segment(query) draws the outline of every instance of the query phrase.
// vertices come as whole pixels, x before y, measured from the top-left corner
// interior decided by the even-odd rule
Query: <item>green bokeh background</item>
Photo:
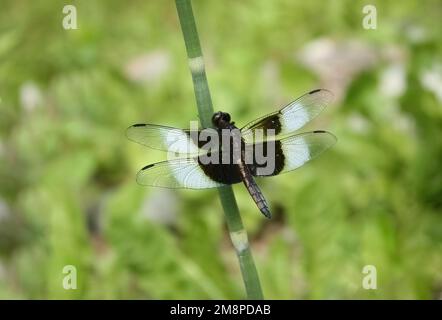
[[[0,1],[0,298],[87,299],[204,299],[244,298],[244,290],[237,261],[226,230],[223,213],[215,190],[166,190],[137,186],[134,175],[142,166],[165,158],[165,154],[127,141],[124,132],[129,125],[143,121],[185,128],[197,115],[185,49],[173,1]],[[440,1],[295,1],[291,0],[215,1],[195,0],[193,5],[206,61],[208,77],[215,109],[230,112],[238,125],[281,107],[294,98],[317,87],[328,87],[337,95],[334,103],[308,128],[327,129],[338,136],[338,144],[326,154],[290,174],[258,181],[276,216],[270,221],[262,216],[241,184],[234,188],[254,254],[266,299],[387,299],[440,299],[442,295],[442,37],[442,5]],[[62,7],[73,3],[77,9],[78,30],[62,29]],[[373,3],[377,9],[377,30],[367,30],[362,27],[362,6]],[[362,289],[363,266],[374,265],[377,270],[377,290]],[[63,266],[74,265],[77,270],[77,290],[63,290]]]

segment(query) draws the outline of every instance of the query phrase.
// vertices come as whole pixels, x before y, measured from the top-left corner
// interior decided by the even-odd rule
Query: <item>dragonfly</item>
[[[183,129],[153,124],[134,124],[125,131],[128,139],[150,148],[173,153],[176,157],[160,162],[147,165],[138,172],[136,180],[140,185],[168,188],[203,189],[221,187],[242,182],[259,209],[268,218],[272,217],[269,205],[254,178],[275,176],[297,169],[309,161],[317,157],[336,143],[337,137],[328,131],[318,130],[296,133],[320,113],[331,102],[333,94],[325,89],[316,89],[301,96],[281,109],[254,120],[239,129],[228,113],[219,111],[212,115],[212,130],[219,139],[200,139],[205,129]],[[259,150],[262,154],[258,157]]]

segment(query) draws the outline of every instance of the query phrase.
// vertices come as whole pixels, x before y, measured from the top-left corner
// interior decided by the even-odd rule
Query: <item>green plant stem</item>
[[[202,52],[190,0],[175,0],[188,57],[189,65],[191,71],[197,105],[202,127],[212,127],[211,118],[213,114],[213,107],[205,70]],[[229,186],[217,188],[218,190],[231,239],[236,251],[238,258],[248,299],[263,299],[263,296],[259,279],[247,237],[247,234],[244,228],[232,188]]]

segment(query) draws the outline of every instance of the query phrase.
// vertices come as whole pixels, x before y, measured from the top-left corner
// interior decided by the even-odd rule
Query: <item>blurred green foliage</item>
[[[215,191],[173,191],[141,187],[135,183],[135,173],[144,165],[163,159],[166,155],[129,142],[124,135],[125,128],[134,123],[144,122],[186,127],[197,115],[185,52],[173,1],[1,1],[0,23],[0,298],[102,299],[117,298],[169,299],[244,298],[244,291],[237,262],[224,225],[224,217]],[[259,181],[276,215],[271,221],[263,218],[241,184],[234,188],[249,236],[266,298],[292,299],[343,298],[440,298],[442,293],[442,88],[442,6],[440,1],[373,1],[378,13],[377,30],[365,30],[362,25],[364,1],[265,1],[194,1],[194,9],[207,64],[207,71],[215,108],[230,112],[238,124],[243,124],[318,86],[329,85],[338,92],[336,101],[312,126],[336,133],[339,143],[319,159],[290,174]],[[319,62],[328,70],[319,71],[298,57],[303,48],[316,41],[344,49]],[[62,29],[63,5],[72,3],[77,7],[78,30]],[[365,290],[361,286],[365,264],[377,267],[378,290]],[[62,286],[64,265],[77,267],[77,290],[65,290]],[[348,42],[356,41],[369,56],[367,64],[358,51],[344,48]],[[389,95],[388,83],[404,82],[404,87]],[[306,59],[327,53],[327,47],[307,52]]]

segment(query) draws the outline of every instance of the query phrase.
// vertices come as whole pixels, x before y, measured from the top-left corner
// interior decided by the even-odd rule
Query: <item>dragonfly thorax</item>
[[[220,111],[215,113],[214,114],[212,117],[212,122],[215,127],[221,129],[229,128],[231,123],[230,122],[231,119],[230,114],[223,112]]]

